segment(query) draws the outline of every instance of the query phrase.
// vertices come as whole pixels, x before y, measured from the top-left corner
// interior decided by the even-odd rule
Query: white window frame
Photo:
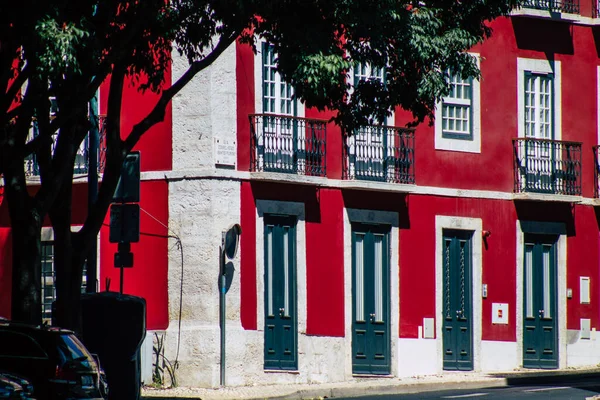
[[[461,152],[476,153],[481,153],[481,106],[480,81],[472,78],[470,82],[471,86],[470,115],[471,119],[470,124],[470,134],[462,137],[460,133],[450,136],[444,135],[443,130],[442,111],[444,103],[466,105],[467,101],[446,97],[436,104],[436,116],[434,124],[435,136],[435,149]],[[480,55],[477,53],[468,53],[475,58],[478,67],[480,67]]]
[[[517,58],[517,87],[518,109],[518,138],[525,138],[525,72],[536,74],[553,74],[553,139],[556,140],[561,140],[562,136],[562,122],[561,99],[562,88],[561,81],[561,65],[560,61],[551,61],[543,59],[539,59]]]
[[[263,99],[263,45],[267,42],[263,39],[257,38],[257,51],[254,58],[254,72],[255,112],[257,114],[264,114]],[[297,99],[294,100],[295,104],[296,114],[291,116],[300,117],[305,117],[305,108],[303,103]],[[276,86],[277,86],[282,82],[280,74],[276,71]],[[278,95],[279,91],[278,87],[276,87],[276,103],[280,100]],[[283,114],[287,116],[291,114]],[[280,115],[282,113],[276,113]]]

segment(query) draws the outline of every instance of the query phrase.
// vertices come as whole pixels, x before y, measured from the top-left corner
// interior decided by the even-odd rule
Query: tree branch
[[[196,74],[209,66],[234,42],[240,32],[231,32],[225,36],[221,36],[220,40],[211,53],[201,60],[192,62],[187,71],[169,88],[163,91],[153,110],[141,121],[135,125],[125,141],[125,148],[127,152],[131,151],[143,134],[149,130],[153,125],[164,120],[165,111],[168,104],[176,94],[180,92],[194,77]]]

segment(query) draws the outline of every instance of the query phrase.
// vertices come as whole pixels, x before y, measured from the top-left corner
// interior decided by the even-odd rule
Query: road
[[[535,400],[582,400],[595,395],[600,394],[600,381],[596,382],[576,382],[572,384],[542,385],[519,386],[497,387],[485,389],[455,390],[440,391],[411,394],[381,395],[348,398],[344,400],[435,400],[464,400],[512,399]]]

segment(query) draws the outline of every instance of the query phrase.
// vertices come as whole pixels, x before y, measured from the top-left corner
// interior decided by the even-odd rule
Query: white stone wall
[[[232,44],[210,67],[198,73],[195,77],[172,101],[173,113],[173,170],[193,170],[201,168],[214,168],[214,138],[232,141],[236,139],[236,55],[235,44]],[[187,70],[187,59],[179,57],[174,53],[173,72],[173,83]]]

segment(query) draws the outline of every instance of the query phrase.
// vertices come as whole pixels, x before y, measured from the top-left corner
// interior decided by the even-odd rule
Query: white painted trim
[[[254,56],[254,79],[255,105],[254,112],[257,114],[263,114],[263,106],[262,102],[263,98],[263,86],[262,75],[263,71],[262,58],[262,43],[267,42],[262,38],[255,36],[256,49],[256,53]],[[305,108],[304,103],[297,99],[296,98],[297,108],[297,117],[305,117]]]
[[[353,298],[352,291],[352,230],[351,223],[356,222],[387,225],[391,225],[390,238],[390,289],[389,293],[390,299],[390,371],[392,376],[398,376],[398,343],[399,321],[399,216],[397,212],[345,208],[343,213],[344,223],[344,304],[345,336],[344,340],[345,348],[345,377],[352,378],[352,302]]]
[[[554,134],[554,140],[561,140],[562,136],[562,100],[561,65],[560,61],[554,60],[521,58],[517,58],[517,75],[518,121],[518,138],[525,138],[525,127],[524,123],[525,117],[525,101],[524,97],[525,87],[524,78],[525,72],[529,72],[547,74],[551,73],[555,76],[553,81],[554,87],[554,105],[554,118],[553,122]]]
[[[461,189],[444,187],[422,186],[407,184],[401,184],[353,180],[345,180],[270,172],[254,172],[219,169],[198,169],[194,170],[142,172],[142,181],[164,180],[169,181],[215,179],[242,181],[258,181],[288,183],[338,189],[350,189],[423,195],[429,195],[446,197],[473,198],[495,200],[524,200],[573,203],[591,205],[600,205],[600,200],[592,198],[585,198],[581,196],[577,196],[531,193],[518,193],[482,190]]]
[[[557,323],[558,333],[558,349],[559,369],[566,368],[567,364],[567,326],[566,317],[567,313],[566,296],[567,285],[566,281],[567,265],[567,238],[566,234],[560,234],[557,244],[557,291],[558,319]],[[524,297],[523,293],[524,267],[524,239],[525,233],[522,228],[522,223],[531,222],[518,220],[516,222],[516,289],[516,314],[517,349],[518,363],[519,367],[523,367],[523,317]],[[536,222],[536,224],[552,226],[557,226],[557,222]]]
[[[439,372],[443,371],[443,334],[442,330],[443,324],[443,229],[450,229],[473,231],[472,244],[472,324],[473,363],[474,371],[481,370],[482,313],[482,300],[481,296],[482,278],[482,218],[469,218],[457,216],[446,216],[436,215],[435,219],[436,239],[435,268],[436,298],[435,302],[437,358],[437,367]]]
[[[307,299],[306,260],[305,208],[304,203],[267,200],[256,200],[256,272],[257,294],[257,331],[264,332],[264,255],[264,214],[275,214],[297,216],[296,235],[296,252],[297,256],[296,263],[296,291],[298,336],[298,366],[301,365],[300,357],[307,353],[304,347],[305,340],[300,340],[300,335],[306,333]],[[262,346],[259,354],[265,354]],[[259,344],[264,346],[264,337]],[[260,362],[264,362],[263,358]]]
[[[438,102],[436,106],[436,114],[438,109],[440,114],[435,119],[435,150],[444,150],[474,153],[481,153],[481,110],[480,87],[480,81],[477,79],[472,79],[472,86],[471,112],[472,118],[471,124],[472,134],[472,140],[468,140],[452,138],[444,138],[442,134],[442,118],[441,113],[442,105],[442,101]],[[477,65],[480,67],[480,55],[477,53],[468,53],[476,58]]]

